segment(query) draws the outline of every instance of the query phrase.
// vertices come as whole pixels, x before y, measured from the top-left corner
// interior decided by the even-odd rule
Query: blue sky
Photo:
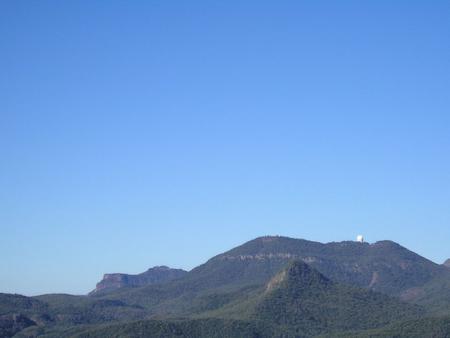
[[[450,256],[450,5],[448,1],[11,1],[0,2],[0,291],[30,295],[53,292],[87,293],[106,272],[139,273],[156,264],[190,269],[219,253],[260,235],[277,234],[326,242],[354,239],[360,232],[371,242],[389,238],[438,263]]]

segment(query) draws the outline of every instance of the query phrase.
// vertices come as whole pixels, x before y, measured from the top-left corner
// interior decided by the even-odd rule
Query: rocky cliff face
[[[147,271],[140,274],[133,275],[120,273],[105,274],[102,280],[97,284],[95,289],[89,295],[94,295],[102,294],[124,287],[136,287],[166,282],[174,280],[182,277],[188,272],[181,269],[173,269],[166,266],[157,266],[147,270]]]

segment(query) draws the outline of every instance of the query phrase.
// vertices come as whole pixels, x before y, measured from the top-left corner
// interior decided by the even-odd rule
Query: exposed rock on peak
[[[166,266],[155,266],[140,274],[133,275],[129,274],[117,273],[105,274],[102,280],[97,284],[95,289],[89,295],[94,295],[102,294],[124,287],[136,287],[167,282],[183,277],[188,272],[181,269],[173,269]]]
[[[450,259],[448,259],[442,264],[445,266],[449,268],[450,268]]]

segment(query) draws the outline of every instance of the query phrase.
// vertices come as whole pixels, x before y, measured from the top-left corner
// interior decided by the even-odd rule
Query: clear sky
[[[14,292],[29,295],[52,292],[87,293],[106,272],[139,273],[156,264],[189,269],[219,253],[260,235],[277,234],[323,242],[353,240],[360,232],[371,242],[389,238],[438,263],[450,256],[450,1],[441,1],[67,1],[34,1],[6,0],[0,2],[0,292]]]

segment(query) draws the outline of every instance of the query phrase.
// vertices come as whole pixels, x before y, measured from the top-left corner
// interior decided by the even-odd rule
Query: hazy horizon
[[[209,258],[261,235],[274,234],[323,242],[353,240],[362,233],[369,243],[389,239],[441,265],[450,255],[450,113],[450,19],[450,1],[282,1],[173,2],[161,1],[94,1],[67,2],[45,1],[4,1],[0,3],[0,150],[0,292],[26,294],[63,293],[84,294],[93,289],[105,272],[139,273],[157,264],[189,270]]]

